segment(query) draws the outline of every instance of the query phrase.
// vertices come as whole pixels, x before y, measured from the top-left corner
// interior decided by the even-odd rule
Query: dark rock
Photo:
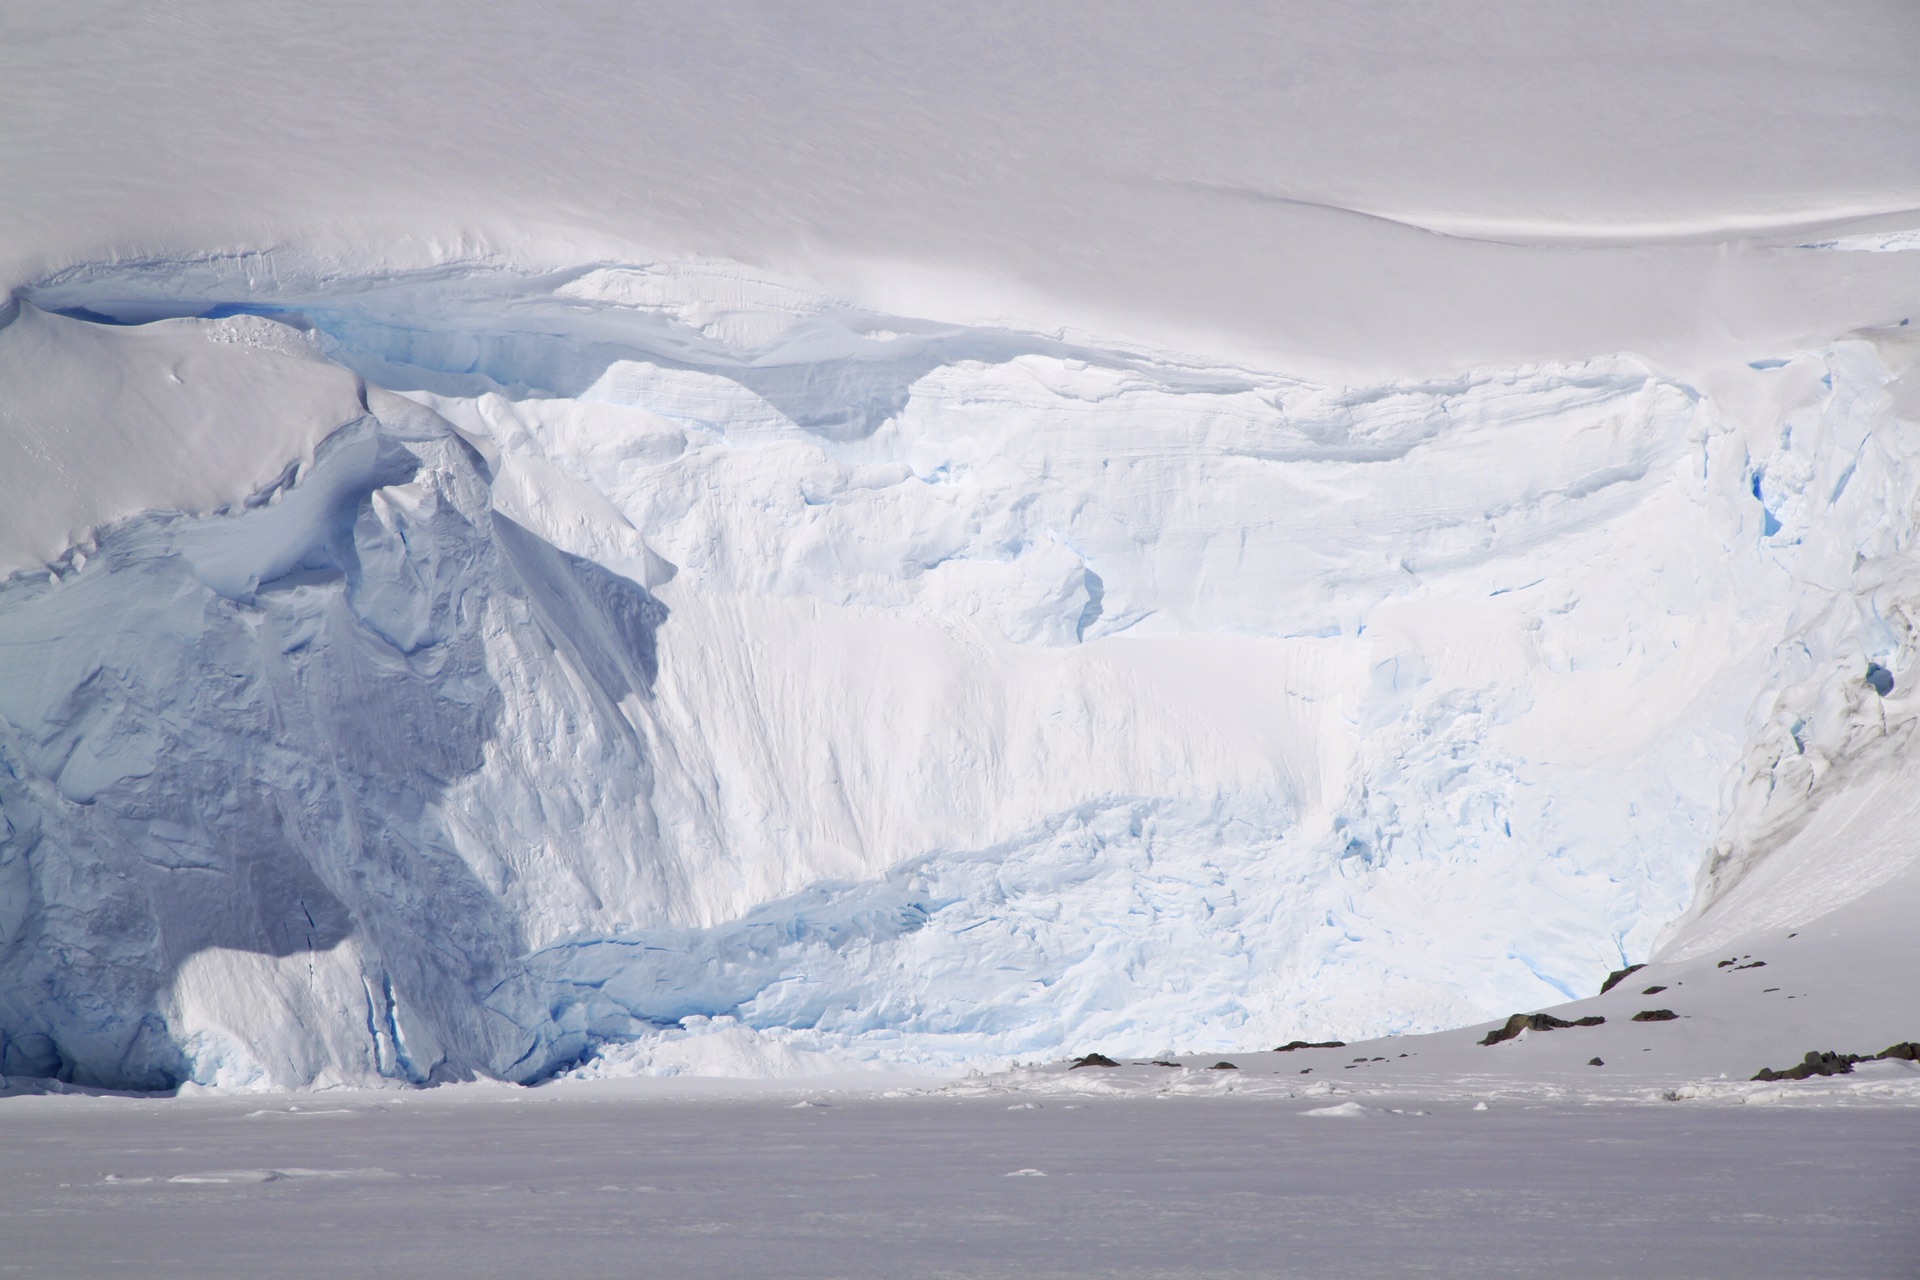
[[[1869,1060],[1857,1055],[1842,1055],[1831,1052],[1809,1051],[1802,1062],[1791,1068],[1777,1071],[1769,1068],[1762,1068],[1753,1079],[1759,1081],[1768,1081],[1788,1079],[1803,1080],[1815,1075],[1826,1077],[1842,1074],[1851,1074],[1854,1062]]]
[[[1611,972],[1600,989],[1599,994],[1605,994],[1627,977],[1645,967],[1645,964],[1634,964],[1620,970]]]
[[[1793,1069],[1809,1075],[1816,1074],[1826,1076],[1851,1073],[1853,1064],[1864,1059],[1856,1055],[1835,1053],[1831,1051],[1810,1051],[1800,1065]]]
[[[1506,1041],[1515,1037],[1523,1030],[1530,1029],[1530,1015],[1517,1014],[1511,1016],[1502,1027],[1489,1031],[1479,1044],[1483,1046],[1488,1046]]]
[[[1765,967],[1765,961],[1756,960],[1749,963],[1735,966],[1735,971],[1747,970],[1752,968]]]
[[[1633,1016],[1632,1021],[1639,1022],[1661,1022],[1675,1020],[1679,1017],[1674,1011],[1666,1009],[1640,1011]]]
[[[1716,968],[1727,968],[1737,963],[1737,958],[1730,958],[1716,963]]]
[[[1589,1060],[1588,1065],[1593,1066],[1603,1066],[1605,1065],[1602,1059],[1596,1056]]]
[[[1084,1067],[1102,1067],[1111,1068],[1118,1067],[1120,1064],[1114,1060],[1099,1053],[1091,1053],[1071,1063],[1070,1069],[1076,1069]]]
[[[1484,1046],[1500,1043],[1515,1037],[1523,1030],[1548,1030],[1582,1026],[1604,1025],[1605,1018],[1597,1015],[1588,1015],[1576,1020],[1568,1021],[1543,1013],[1512,1015],[1504,1026],[1488,1033],[1479,1043]]]
[[[1171,1068],[1178,1068],[1181,1064],[1172,1061],[1160,1060],[1153,1060],[1150,1065]]]
[[[1644,989],[1642,995],[1655,995],[1668,989],[1665,985],[1653,985]]]
[[[1295,1040],[1276,1048],[1275,1052],[1288,1052],[1304,1048],[1309,1049],[1345,1047],[1345,1043],[1337,1040],[1321,1042],[1308,1042],[1300,1040]]]
[[[1851,1073],[1854,1064],[1867,1061],[1890,1060],[1920,1061],[1920,1045],[1913,1042],[1902,1042],[1874,1055],[1838,1054],[1831,1051],[1809,1051],[1802,1062],[1791,1068],[1780,1070],[1764,1068],[1752,1078],[1757,1081],[1790,1080],[1802,1080],[1816,1075],[1824,1077]]]
[[[1214,1064],[1208,1069],[1217,1071],[1226,1070],[1238,1070],[1237,1066],[1230,1062],[1223,1060]]]

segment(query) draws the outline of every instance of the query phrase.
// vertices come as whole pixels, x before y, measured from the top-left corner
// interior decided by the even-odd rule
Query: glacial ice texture
[[[1344,389],[1141,351],[865,314],[723,264],[238,287],[214,267],[187,265],[53,281],[37,304],[125,318],[246,312],[262,357],[218,432],[255,440],[284,371],[362,379],[347,421],[314,447],[312,394],[290,395],[280,481],[211,500],[105,445],[91,462],[153,500],[0,584],[0,1071],[140,1087],[539,1078],[563,1070],[810,1070],[861,1062],[949,1068],[1080,1051],[1196,1051],[1438,1028],[1591,993],[1606,970],[1648,957],[1664,928],[1803,820],[1826,780],[1883,743],[1912,674],[1915,390],[1901,330],[1680,380],[1627,356]],[[107,373],[155,330],[59,319]],[[58,383],[29,388],[41,419],[58,419]],[[217,473],[230,489],[265,466],[253,457]],[[175,341],[230,321],[173,319]]]

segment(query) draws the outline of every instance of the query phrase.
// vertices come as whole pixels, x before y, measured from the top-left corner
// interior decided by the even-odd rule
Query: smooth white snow
[[[563,17],[497,0],[448,9],[424,0],[347,0],[322,6],[208,0],[129,18],[115,5],[11,6],[0,18],[0,75],[17,107],[0,142],[0,289],[81,264],[225,255],[251,297],[300,271],[339,276],[478,259],[539,266],[720,258],[799,278],[882,313],[1087,333],[1305,372],[1333,366],[1372,377],[1638,350],[1669,364],[1751,358],[1912,314],[1920,258],[1797,250],[1844,232],[1912,231],[1920,222],[1920,89],[1910,67],[1920,19],[1909,6],[1865,3],[1677,6],[1646,0],[1587,9],[1511,2],[1456,8],[1274,3],[905,6],[860,0],[815,11],[760,0],[694,7],[577,3]]]
[[[179,319],[135,327],[112,327],[48,314],[26,302],[0,334],[0,511],[0,575],[46,565],[92,537],[97,529],[153,509],[202,513],[246,501],[311,454],[319,440],[365,413],[359,381],[349,372],[320,358],[294,329],[249,315],[213,320]]]

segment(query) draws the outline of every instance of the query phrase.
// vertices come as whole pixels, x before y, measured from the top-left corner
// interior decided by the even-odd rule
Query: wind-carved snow
[[[1912,441],[1897,341],[1856,341],[1681,383],[1626,357],[1345,389],[1145,353],[862,314],[721,263],[519,280],[449,277],[293,288],[254,300],[368,381],[367,410],[253,509],[197,518],[152,514],[101,530],[96,551],[0,589],[0,1019],[5,1071],[107,1081],[273,1084],[626,1070],[797,1070],[864,1061],[947,1067],[1077,1051],[1189,1051],[1437,1028],[1585,994],[1688,908],[1704,853],[1718,886],[1813,800],[1819,765],[1858,756],[1870,661],[1907,689]],[[50,286],[45,306],[220,301],[191,267]]]
[[[153,508],[205,512],[241,501],[277,479],[286,465],[310,454],[320,439],[364,413],[356,377],[319,357],[296,331],[254,316],[234,316],[218,321],[174,320],[120,331],[22,306],[0,336],[0,511],[0,574],[48,562],[87,539],[92,530]]]

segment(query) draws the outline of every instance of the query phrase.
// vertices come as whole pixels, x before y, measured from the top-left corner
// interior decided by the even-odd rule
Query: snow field
[[[1038,1098],[1011,1110],[1008,1096],[879,1098],[820,1090],[717,1101],[651,1102],[567,1089],[505,1091],[464,1087],[428,1092],[175,1099],[20,1098],[0,1106],[0,1138],[17,1157],[0,1166],[0,1228],[19,1274],[108,1273],[134,1266],[169,1275],[223,1275],[266,1267],[322,1275],[394,1269],[514,1275],[547,1267],[558,1253],[596,1272],[645,1267],[677,1276],[908,1277],[1235,1276],[1519,1276],[1612,1277],[1638,1268],[1685,1278],[1833,1276],[1871,1280],[1902,1273],[1920,1242],[1910,1208],[1917,1164],[1913,1114],[1881,1108],[1817,1111],[1664,1103],[1633,1105],[1386,1103],[1359,1115],[1316,1115],[1326,1100]]]

